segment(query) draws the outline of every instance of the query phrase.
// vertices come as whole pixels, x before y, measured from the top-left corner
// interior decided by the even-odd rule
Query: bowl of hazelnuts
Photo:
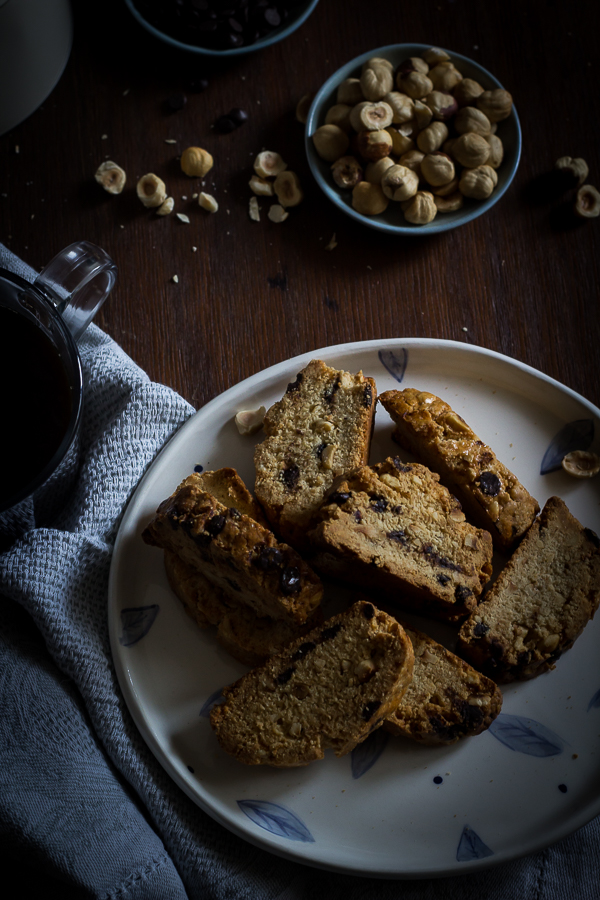
[[[470,59],[444,49],[421,44],[402,44],[382,47],[366,53],[346,64],[328,79],[315,96],[306,119],[305,145],[311,172],[328,198],[350,217],[373,228],[393,234],[421,234],[446,231],[464,224],[487,212],[509,188],[517,169],[521,152],[521,128],[511,95],[488,71]]]

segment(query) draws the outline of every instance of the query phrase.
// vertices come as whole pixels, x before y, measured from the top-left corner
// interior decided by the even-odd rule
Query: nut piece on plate
[[[417,147],[425,154],[434,152],[440,148],[449,135],[448,128],[445,123],[438,121],[434,121],[420,132],[417,138]]]
[[[491,150],[490,145],[482,135],[471,133],[460,135],[453,143],[451,149],[451,154],[459,164],[468,168],[473,168],[485,164],[490,156]]]
[[[348,78],[341,82],[337,89],[336,100],[337,103],[342,103],[353,106],[365,100],[360,83],[360,79],[356,78]]]
[[[497,184],[498,178],[496,171],[491,166],[483,165],[472,169],[464,169],[461,175],[459,183],[459,190],[464,196],[476,199],[485,199],[490,196]]]
[[[487,138],[491,133],[491,123],[486,114],[476,107],[466,106],[459,110],[454,121],[454,125],[455,129],[458,134],[464,134],[470,132],[479,134]]]
[[[394,160],[389,156],[367,164],[364,175],[365,180],[373,184],[381,184],[382,179],[387,169],[395,165]]]
[[[278,174],[274,182],[274,191],[280,203],[284,207],[292,207],[298,205],[304,197],[298,176],[293,172],[289,170],[285,170]]]
[[[415,196],[403,203],[402,207],[405,217],[411,224],[422,225],[430,223],[435,217],[437,213],[434,197],[430,192],[422,191],[418,191]]]
[[[161,206],[167,196],[165,183],[159,177],[152,173],[148,173],[140,178],[137,184],[136,189],[137,195],[145,207],[157,207]]]
[[[393,165],[387,169],[382,178],[381,187],[386,196],[395,201],[404,201],[414,196],[417,192],[419,183],[419,179],[417,175],[413,170],[403,166],[397,165]]]
[[[507,91],[503,89],[495,89],[485,91],[477,97],[476,104],[479,109],[484,112],[491,123],[495,123],[503,120],[509,117],[511,113],[513,103],[511,94]]]
[[[219,207],[218,203],[214,197],[204,192],[201,192],[198,197],[198,203],[200,207],[207,211],[211,213],[216,213]]]
[[[276,177],[279,173],[287,168],[287,164],[283,160],[279,153],[271,151],[263,151],[257,155],[254,164],[254,170],[256,174],[262,178]]]
[[[600,194],[596,188],[591,185],[584,185],[578,189],[575,204],[575,214],[582,218],[596,218],[600,213]]]
[[[336,160],[331,167],[333,180],[337,186],[343,189],[350,189],[363,180],[363,170],[360,164],[356,158],[352,156],[344,156]],[[383,160],[378,161],[383,163]],[[377,166],[377,163],[372,164]]]
[[[352,206],[358,212],[365,215],[377,215],[385,211],[389,203],[389,201],[379,184],[372,184],[365,181],[361,181],[353,188],[352,197]]]
[[[193,177],[204,177],[210,170],[213,166],[213,157],[209,152],[202,148],[193,146],[185,149],[182,153],[180,163],[182,171],[187,175]]]
[[[266,411],[266,407],[262,406],[257,409],[240,410],[236,413],[234,421],[240,434],[249,435],[254,434],[262,428]]]
[[[333,162],[346,153],[349,145],[349,139],[347,134],[338,126],[330,124],[321,126],[316,130],[312,136],[313,143],[316,151],[319,156],[326,161]]]
[[[566,454],[562,461],[562,468],[569,474],[578,478],[588,478],[593,477],[600,472],[600,458],[597,454],[587,451],[577,450]]]
[[[565,156],[558,159],[555,164],[555,168],[564,176],[566,181],[570,182],[569,186],[576,187],[583,185],[589,174],[589,169],[585,160],[581,158],[573,158]]]
[[[109,194],[120,194],[125,186],[126,180],[126,174],[124,170],[113,161],[107,160],[100,165],[95,174],[95,179]]]

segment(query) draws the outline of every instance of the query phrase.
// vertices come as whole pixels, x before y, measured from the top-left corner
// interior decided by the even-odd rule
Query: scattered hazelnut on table
[[[352,206],[358,212],[365,215],[378,215],[385,211],[389,203],[389,199],[385,195],[380,185],[362,181],[357,184],[353,189],[352,196]]]
[[[365,99],[360,84],[360,79],[356,78],[348,78],[341,82],[338,87],[336,97],[337,103],[342,103],[353,106]]]
[[[187,175],[191,177],[203,177],[210,171],[213,166],[213,158],[211,154],[203,148],[193,146],[185,149],[181,155],[180,164],[182,171]]]
[[[587,451],[577,450],[566,454],[562,461],[562,468],[569,474],[578,478],[588,478],[593,477],[600,472],[600,458],[597,454]]]
[[[329,162],[333,162],[341,156],[345,154],[349,145],[349,140],[348,136],[342,129],[335,125],[322,125],[314,133],[312,137],[316,151],[321,158]]]
[[[331,167],[332,175],[333,179],[337,186],[343,189],[350,189],[363,180],[363,168],[355,157],[351,156],[344,156],[336,160]],[[378,163],[374,163],[371,165],[378,165]],[[381,159],[379,163],[384,162]]]
[[[406,219],[413,224],[418,225],[428,224],[435,218],[437,211],[433,195],[429,192],[423,191],[419,191],[409,200],[405,201],[402,205],[403,212]]]
[[[298,205],[302,200],[304,196],[298,176],[290,170],[286,169],[278,174],[274,181],[273,188],[276,195],[280,203],[284,207],[292,207]]]
[[[589,169],[585,160],[581,158],[573,158],[565,156],[558,159],[555,164],[555,168],[564,178],[568,187],[578,187],[584,184],[589,174]]]
[[[137,183],[136,190],[137,195],[145,207],[157,207],[161,206],[167,196],[165,183],[157,176],[153,173],[148,173],[140,178]]]
[[[600,213],[600,194],[596,188],[589,184],[581,186],[577,192],[575,203],[575,211],[576,215],[582,218],[596,218]]]
[[[95,180],[109,193],[115,195],[121,193],[126,183],[126,173],[121,167],[111,160],[107,160],[100,165],[96,171],[95,176]]]
[[[255,174],[254,174],[249,181],[249,185],[254,194],[261,196],[272,196],[274,192],[272,182]]]
[[[283,160],[279,153],[271,151],[263,151],[257,155],[254,164],[254,170],[257,175],[262,178],[276,177],[279,173],[287,168],[287,164]]]
[[[303,124],[306,124],[310,107],[314,98],[314,93],[306,93],[301,98],[296,106],[295,115],[297,121]]]
[[[268,218],[275,223],[280,223],[284,221],[288,218],[289,214],[280,204],[273,204],[269,209],[268,214]]]
[[[158,208],[156,214],[160,216],[164,216],[169,215],[173,211],[174,207],[174,197],[167,197]]]

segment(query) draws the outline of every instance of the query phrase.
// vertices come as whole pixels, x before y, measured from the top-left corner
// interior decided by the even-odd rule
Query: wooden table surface
[[[564,214],[566,198],[539,197],[530,190],[564,154],[588,160],[591,183],[600,186],[598,40],[600,14],[597,2],[426,0],[419,2],[321,0],[309,21],[282,43],[219,68],[173,51],[146,35],[120,0],[107,0],[100,6],[75,2],[75,41],[63,78],[41,108],[0,141],[0,240],[37,269],[70,242],[84,238],[104,247],[120,267],[117,285],[96,320],[153,379],[172,386],[197,408],[240,380],[285,358],[340,342],[395,337],[451,339],[495,350],[535,367],[600,405],[599,350],[600,219],[575,224]],[[310,176],[303,145],[303,126],[294,118],[297,101],[350,59],[370,49],[394,42],[441,45],[480,62],[513,94],[523,129],[523,159],[511,188],[489,213],[458,229],[437,236],[397,239],[358,225],[331,205]],[[253,158],[263,149],[278,150],[301,179],[306,199],[279,225],[266,219],[267,203],[257,224],[248,217]],[[204,186],[221,204],[217,214],[205,213],[191,197],[201,185],[181,172],[178,156],[190,144],[207,148],[216,161]],[[190,224],[146,210],[135,195],[136,180],[147,171],[161,176]],[[125,168],[129,180],[121,196],[109,196],[94,180],[95,169],[108,157]],[[231,134],[217,134],[211,125],[232,107],[245,108],[249,121]],[[166,101],[180,92],[188,99],[182,110],[169,112]],[[206,91],[193,93],[190,82],[203,74],[210,80]],[[325,249],[334,233],[338,246]]]

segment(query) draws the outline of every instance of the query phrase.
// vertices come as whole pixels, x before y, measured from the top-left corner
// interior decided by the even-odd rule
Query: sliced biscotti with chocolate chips
[[[283,398],[269,409],[264,420],[265,440],[256,447],[254,458],[256,472],[255,493],[275,531],[287,542],[303,550],[306,544],[305,533],[312,514],[319,506],[326,492],[338,475],[368,461],[376,401],[376,387],[373,379],[332,368],[319,360],[312,360],[288,386]]]
[[[204,470],[200,473],[194,472],[195,485],[209,493],[224,506],[237,509],[240,513],[249,516],[268,529],[269,524],[260,505],[253,496],[235,469],[230,467],[224,467],[217,470]]]
[[[439,474],[442,482],[458,497],[467,515],[474,523],[490,532],[496,546],[506,552],[516,545],[531,525],[539,511],[539,505],[517,478],[496,456],[493,450],[478,437],[464,420],[446,402],[430,393],[407,388],[385,392],[378,398],[395,423],[394,439],[420,461]]]
[[[477,605],[478,598],[492,573],[492,541],[489,533],[467,523],[457,500],[439,482],[439,476],[420,464],[405,464],[398,457],[370,467],[360,467],[342,478],[325,500],[315,520],[317,524],[309,534],[314,550],[310,564],[320,573],[336,577],[371,591],[383,592],[392,602],[447,621],[457,621],[466,617]]]
[[[392,734],[409,738],[418,742],[429,745],[454,743],[461,738],[478,735],[489,726],[501,710],[503,697],[495,682],[482,674],[429,636],[402,622],[403,626],[412,643],[415,656],[413,678],[395,712],[385,720],[383,727]]]
[[[301,625],[307,621],[320,604],[323,588],[319,578],[293,548],[279,542],[271,531],[236,508],[226,506],[205,490],[196,475],[191,475],[182,482],[171,496],[161,503],[156,514],[141,536],[148,543],[173,552],[185,563],[199,570],[208,581],[237,602],[247,605],[260,617],[265,616]]]
[[[191,617],[201,628],[216,627],[215,635],[218,642],[231,656],[248,666],[258,665],[292,641],[322,622],[323,618],[321,607],[317,608],[308,621],[301,626],[279,619],[257,615],[249,606],[236,600],[206,579],[198,569],[184,562],[173,552],[165,550],[165,568],[170,586]]]
[[[597,609],[600,601],[600,540],[594,532],[582,526],[558,497],[550,497],[542,512],[510,559],[485,599],[460,629],[457,652],[484,673],[501,683],[530,678],[555,667],[555,662],[564,651],[571,647]]]
[[[332,748],[337,757],[346,754],[378,727],[396,708],[413,675],[413,652],[411,642],[397,621],[368,602],[360,601],[311,632],[224,690],[225,702],[211,710],[210,721],[220,745],[229,754],[246,765],[268,765],[280,767],[302,766],[323,757],[325,749]]]

